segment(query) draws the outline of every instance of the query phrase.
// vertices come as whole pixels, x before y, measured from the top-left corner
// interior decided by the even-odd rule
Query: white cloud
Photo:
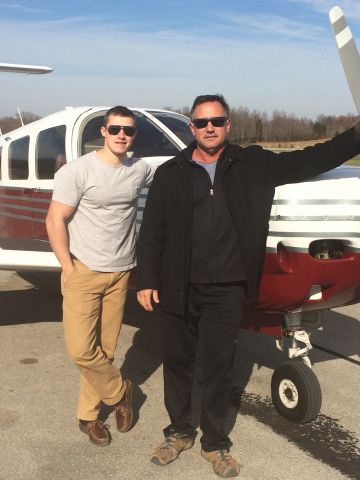
[[[289,19],[281,16],[275,15],[254,14],[250,15],[240,15],[230,13],[223,15],[223,19],[229,23],[237,27],[242,27],[256,34],[262,33],[272,37],[285,37],[289,39],[298,39],[307,41],[317,39],[324,34],[324,28],[316,25]]]
[[[2,3],[1,2],[0,7],[3,8],[14,11],[26,13],[46,13],[48,10],[28,6],[23,4],[13,3]]]
[[[337,5],[341,7],[347,19],[352,20],[359,22],[360,20],[360,4],[359,0],[286,0],[290,3],[294,3],[306,5],[316,11],[327,14],[331,8]]]

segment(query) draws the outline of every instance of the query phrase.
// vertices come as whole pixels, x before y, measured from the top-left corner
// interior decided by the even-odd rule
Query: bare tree
[[[0,126],[2,133],[6,133],[22,126],[21,121],[18,114],[13,115],[15,116],[9,117],[11,116],[0,118]],[[25,124],[27,124],[41,118],[40,116],[31,112],[22,112],[21,116],[24,123]]]

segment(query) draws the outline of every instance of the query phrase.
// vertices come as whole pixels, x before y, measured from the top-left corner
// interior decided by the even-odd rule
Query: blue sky
[[[315,117],[319,114],[335,114],[356,113],[338,57],[327,13],[336,2],[325,0],[109,0],[80,0],[51,2],[43,0],[0,0],[1,62],[47,65],[55,69],[52,74],[40,76],[29,76],[5,73],[0,74],[1,103],[0,116],[15,114],[18,105],[22,111],[30,111],[43,115],[59,110],[67,106],[124,104],[130,106],[159,107],[181,107],[190,105],[197,94],[222,92],[232,107],[242,106],[270,113],[276,109],[300,116]],[[345,0],[337,3],[343,10],[360,49],[360,0]]]

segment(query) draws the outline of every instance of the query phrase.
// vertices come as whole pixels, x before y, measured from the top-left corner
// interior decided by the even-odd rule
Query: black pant
[[[236,343],[243,313],[244,289],[241,283],[203,284],[190,284],[187,302],[187,313],[184,317],[162,312],[162,323],[164,339],[164,385],[165,405],[172,423],[164,429],[165,436],[173,432],[194,434],[194,427],[190,425],[191,409],[191,394],[193,382],[196,352],[199,336],[201,334],[203,347],[202,356],[203,369],[202,398],[200,424],[203,434],[200,440],[203,450],[210,451],[230,448],[232,442],[223,430],[230,403],[232,369]]]

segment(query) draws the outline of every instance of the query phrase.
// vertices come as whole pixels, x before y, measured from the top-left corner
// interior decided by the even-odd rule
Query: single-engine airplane
[[[323,310],[360,301],[360,168],[344,166],[305,182],[278,187],[273,201],[267,243],[267,250],[258,304],[247,308],[243,327],[277,336],[277,347],[286,350],[290,359],[276,368],[272,377],[271,393],[274,405],[282,416],[299,423],[309,422],[318,415],[321,405],[321,390],[307,354],[311,348],[310,332],[320,326]],[[0,143],[0,269],[19,270],[59,271],[60,266],[50,248],[45,227],[45,218],[51,198],[54,174],[64,163],[101,146],[100,125],[107,107],[81,107],[66,109],[1,136]],[[138,134],[134,142],[132,154],[149,162],[159,164],[173,156],[192,140],[188,124],[190,119],[177,113],[161,110],[133,108],[137,120]],[[360,112],[360,58],[340,7],[334,7],[329,13],[343,65],[357,106]],[[140,225],[147,194],[144,188],[139,199],[137,224]]]

